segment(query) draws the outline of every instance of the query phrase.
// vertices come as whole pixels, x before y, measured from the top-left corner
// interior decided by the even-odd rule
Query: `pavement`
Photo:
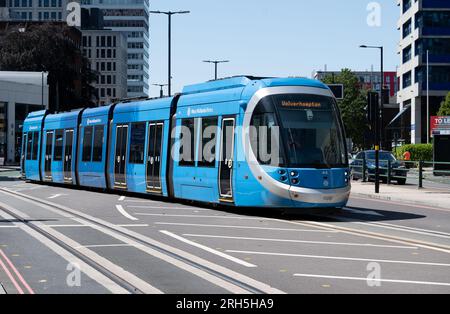
[[[425,206],[440,207],[438,208],[450,209],[450,185],[431,183],[429,184],[425,183],[424,188],[418,189],[418,182],[408,183],[412,181],[408,181],[407,185],[402,185],[404,186],[393,184],[389,185],[385,184],[380,184],[380,193],[376,195],[375,191],[374,182],[370,182],[352,181],[352,195],[359,196],[363,196],[376,199],[391,201],[398,201],[411,204],[417,204]]]
[[[162,199],[42,185],[18,180],[18,173],[9,172],[0,174],[0,280],[7,293],[66,294],[90,293],[97,294],[142,292],[147,293],[189,294],[278,293],[330,294],[343,293],[374,294],[413,293],[450,293],[450,210],[441,207],[407,203],[403,201],[375,199],[360,191],[371,186],[354,182],[354,191],[347,206],[341,211],[332,213],[319,211],[307,215],[302,212],[287,215],[268,210],[221,207],[215,208],[203,204],[182,202],[168,202]],[[382,191],[399,188],[419,193],[413,186],[399,187],[382,185]]]

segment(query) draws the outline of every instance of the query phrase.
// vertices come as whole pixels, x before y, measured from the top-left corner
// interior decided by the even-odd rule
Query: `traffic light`
[[[375,124],[377,117],[377,113],[379,114],[378,110],[379,104],[379,93],[373,92],[369,92],[367,98],[366,116],[369,124],[372,131],[375,131]]]

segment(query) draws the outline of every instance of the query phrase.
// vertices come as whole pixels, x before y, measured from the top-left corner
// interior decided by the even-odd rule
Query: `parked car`
[[[387,168],[390,160],[391,172],[391,181],[396,181],[400,185],[404,185],[406,181],[408,170],[402,162],[396,159],[392,153],[388,151],[380,151],[379,160],[380,170],[379,172],[381,180],[386,183],[387,181],[388,170]],[[362,179],[363,160],[365,159],[366,166],[365,168],[366,174],[366,178],[370,181],[375,179],[375,150],[368,150],[360,152],[356,155],[355,159],[350,162],[350,166],[352,174],[353,179],[356,180]]]

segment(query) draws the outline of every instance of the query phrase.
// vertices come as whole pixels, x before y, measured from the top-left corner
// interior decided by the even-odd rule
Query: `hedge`
[[[431,144],[407,144],[397,148],[396,153],[398,159],[403,159],[403,154],[408,150],[411,154],[411,160],[414,161],[432,161],[433,159],[433,145]]]

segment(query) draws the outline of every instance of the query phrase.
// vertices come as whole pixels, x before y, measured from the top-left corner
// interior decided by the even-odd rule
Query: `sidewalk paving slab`
[[[438,189],[428,188],[418,189],[417,186],[404,186],[380,184],[380,193],[376,194],[374,190],[374,182],[368,183],[359,182],[352,181],[352,190],[351,194],[355,196],[368,197],[368,198],[391,201],[396,201],[410,204],[435,207],[446,209],[450,210],[450,186],[448,190],[444,189]]]

